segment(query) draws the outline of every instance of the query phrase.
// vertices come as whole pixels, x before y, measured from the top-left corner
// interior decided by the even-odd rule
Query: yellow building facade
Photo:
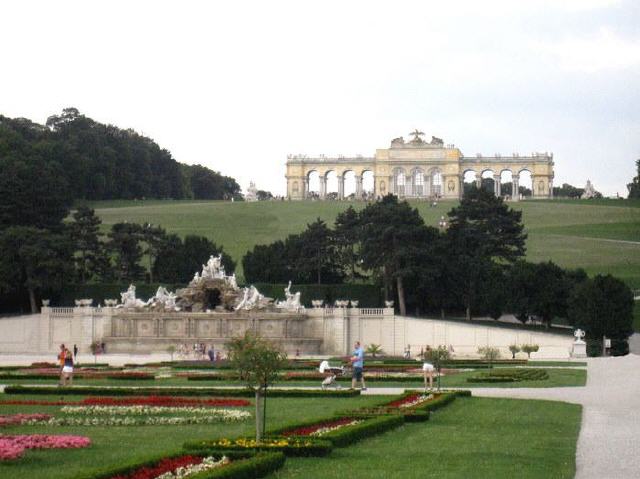
[[[351,197],[357,199],[372,199],[391,193],[403,198],[432,198],[457,199],[463,195],[465,177],[470,178],[480,186],[484,177],[492,180],[492,188],[496,195],[503,196],[501,185],[509,181],[514,191],[518,191],[521,173],[528,172],[531,178],[532,198],[552,198],[554,173],[553,153],[534,153],[528,156],[512,155],[507,157],[502,155],[465,157],[460,150],[453,145],[445,145],[441,139],[434,137],[429,142],[422,139],[425,134],[416,130],[410,134],[414,138],[406,142],[402,136],[393,140],[388,149],[377,149],[374,157],[309,157],[305,155],[288,155],[286,169],[287,197],[292,200],[315,198],[324,199],[330,197],[345,199],[345,179],[350,172],[355,176],[355,192]],[[327,190],[327,179],[333,172],[337,176],[337,191],[331,196]],[[373,175],[373,188],[366,192],[363,188],[364,175]],[[319,186],[314,190],[310,190],[310,178],[317,175]],[[514,195],[512,200],[518,200],[520,195]]]

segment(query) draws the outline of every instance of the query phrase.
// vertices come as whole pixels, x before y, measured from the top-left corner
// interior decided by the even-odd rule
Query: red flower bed
[[[60,406],[76,404],[81,404],[76,402],[56,401],[48,401],[26,400],[7,400],[5,401],[0,401],[0,406],[5,405],[27,405],[50,406]]]
[[[190,465],[194,465],[199,464],[203,461],[202,457],[188,455],[175,458],[167,458],[152,466],[146,466],[125,474],[113,476],[108,479],[154,479],[159,476],[168,472],[173,471],[180,467],[186,467]]]
[[[324,428],[328,428],[340,426],[348,424],[354,421],[354,418],[342,418],[330,421],[319,422],[319,423],[308,426],[301,427],[289,430],[282,433],[282,436],[288,437],[289,436],[306,436],[310,435],[319,430]]]
[[[15,414],[13,415],[0,415],[0,427],[5,426],[15,425],[19,425],[31,421],[42,421],[50,419],[52,416],[45,414]]]
[[[35,434],[31,435],[18,435],[8,436],[0,435],[0,460],[12,460],[20,458],[26,449],[74,448],[81,448],[89,446],[92,441],[88,438],[83,436],[61,435],[48,435]]]
[[[397,408],[401,407],[405,404],[407,404],[411,403],[415,401],[423,395],[420,393],[415,393],[406,396],[398,400],[395,400],[390,402],[385,405],[386,407]]]

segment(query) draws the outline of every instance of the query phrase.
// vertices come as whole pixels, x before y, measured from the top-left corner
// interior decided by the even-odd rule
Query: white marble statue
[[[224,268],[222,265],[222,255],[220,254],[216,257],[211,255],[206,265],[202,265],[202,272],[201,277],[209,279],[225,279],[225,273]]]
[[[246,308],[249,298],[249,288],[245,287],[244,289],[243,287],[243,298],[239,304],[235,307],[236,312],[237,311],[241,309],[249,309],[251,308]]]
[[[163,306],[165,309],[172,310],[176,308],[176,300],[177,296],[174,292],[169,292],[164,286],[160,286],[157,291],[155,295],[147,301],[147,305],[154,306]]]
[[[300,301],[301,293],[299,292],[292,294],[290,290],[293,282],[289,281],[288,286],[284,289],[285,297],[285,301],[278,301],[275,306],[280,309],[293,310],[297,311],[302,308]]]
[[[130,284],[129,288],[124,292],[120,294],[122,303],[119,307],[133,308],[134,307],[143,307],[148,304],[141,300],[136,298],[136,288],[134,284]]]
[[[235,290],[239,289],[238,288],[235,272],[231,276],[227,276],[227,283]]]

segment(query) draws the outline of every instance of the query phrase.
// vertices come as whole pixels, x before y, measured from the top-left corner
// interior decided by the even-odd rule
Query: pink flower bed
[[[55,401],[33,400],[14,400],[0,401],[0,405],[27,405],[50,406],[94,405],[117,406],[148,405],[153,406],[182,407],[201,407],[205,406],[218,407],[243,407],[251,405],[250,401],[243,399],[223,398],[201,399],[188,398],[169,396],[149,396],[147,397],[128,397],[122,398],[100,397],[90,397],[80,401]]]
[[[91,441],[88,437],[67,435],[48,435],[34,434],[32,435],[0,435],[0,460],[14,460],[20,458],[26,449],[75,448],[83,448],[90,445]]]
[[[16,414],[12,415],[0,415],[0,427],[5,426],[18,425],[34,421],[44,421],[49,419],[53,416],[45,414]]]

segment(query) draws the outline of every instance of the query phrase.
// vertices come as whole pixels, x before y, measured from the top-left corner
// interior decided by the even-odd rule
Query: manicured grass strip
[[[549,378],[548,373],[543,369],[529,369],[525,368],[519,369],[497,369],[481,373],[476,376],[468,377],[467,381],[471,383],[488,383],[511,382],[530,381],[545,380]]]
[[[150,395],[159,396],[183,396],[254,397],[255,393],[247,388],[220,389],[210,388],[191,389],[185,388],[124,388],[112,387],[108,388],[92,387],[75,387],[40,386],[36,387],[15,385],[5,387],[5,394],[55,395],[60,396],[64,395],[105,396],[129,396],[133,395],[140,396]],[[332,390],[280,389],[268,389],[268,397],[272,398],[295,397],[301,398],[312,397],[335,398],[355,397],[360,395],[360,391],[351,389]]]
[[[429,478],[440,479],[479,478],[506,479],[573,478],[575,474],[575,455],[581,415],[581,406],[558,402],[476,398],[467,398],[455,402],[432,416],[428,424],[406,424],[383,435],[376,436],[347,448],[335,450],[329,460],[313,458],[288,458],[284,467],[272,475],[273,479],[356,478],[385,479],[392,477],[407,479]]]

